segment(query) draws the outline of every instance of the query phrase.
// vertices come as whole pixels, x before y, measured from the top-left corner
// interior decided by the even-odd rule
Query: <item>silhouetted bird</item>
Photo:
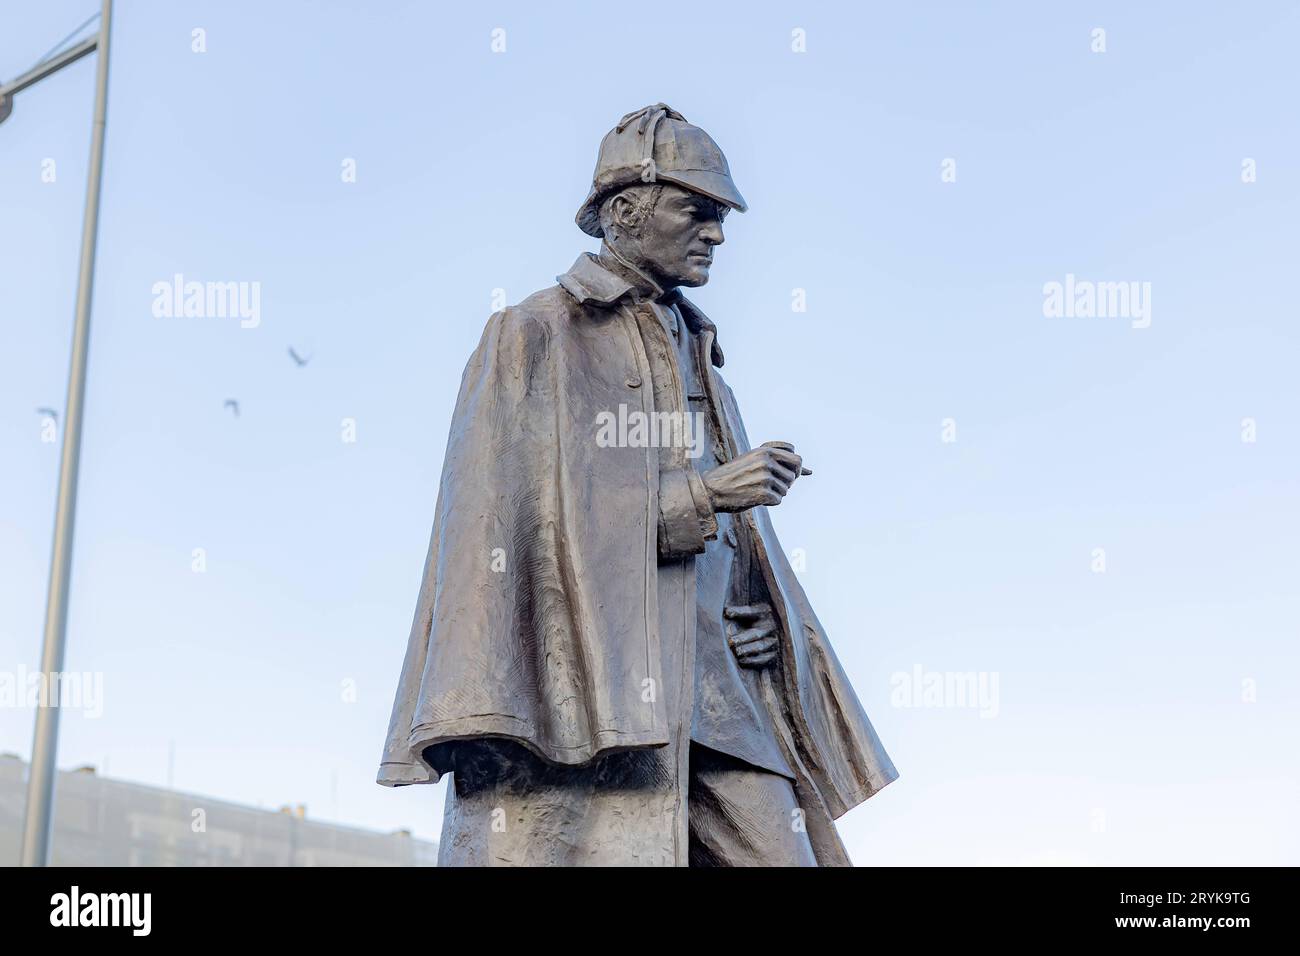
[[[298,355],[298,354],[293,347],[289,347],[288,353],[298,367],[303,367],[310,361],[311,356],[304,358]]]
[[[58,422],[58,414],[56,410],[50,408],[43,407],[35,409],[37,413],[50,418]]]
[[[238,402],[233,399],[227,399],[222,407],[227,407],[231,408],[236,418],[239,417],[240,411]]]

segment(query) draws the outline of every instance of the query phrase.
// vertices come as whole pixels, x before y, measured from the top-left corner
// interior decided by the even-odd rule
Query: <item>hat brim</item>
[[[690,190],[694,191],[743,213],[747,210],[747,205],[731,178],[724,174],[707,170],[675,170],[670,172],[660,172],[657,177],[658,180],[674,183]]]
[[[669,173],[659,172],[655,181],[672,183],[705,196],[743,213],[747,210],[747,204],[728,175],[707,170],[676,170]],[[575,217],[578,226],[585,233],[596,238],[603,238],[604,233],[599,221],[599,208],[604,199],[614,192],[629,185],[636,185],[639,181],[631,183],[613,186],[601,190],[593,189]]]

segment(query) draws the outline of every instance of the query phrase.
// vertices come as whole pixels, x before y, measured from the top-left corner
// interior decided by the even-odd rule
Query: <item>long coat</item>
[[[537,812],[507,806],[512,850],[494,856],[527,862],[685,863],[684,749],[691,722],[691,696],[659,691],[691,686],[684,659],[660,646],[663,619],[695,616],[693,586],[684,589],[681,609],[659,607],[657,532],[659,456],[655,447],[606,448],[595,440],[598,418],[624,406],[652,414],[649,363],[631,316],[623,305],[584,287],[582,258],[560,284],[493,315],[463,375],[445,458],[430,547],[378,777],[383,785],[430,783],[453,769],[457,742],[491,737],[525,748],[552,767],[576,769],[573,778],[594,781],[580,799],[560,793],[545,815],[564,808],[563,855],[528,844],[557,840],[556,830],[528,831]],[[781,628],[781,663],[764,682],[816,854],[823,865],[848,863],[831,821],[897,777],[777,539],[764,506],[738,515],[737,531],[748,534]],[[649,774],[657,788],[648,808],[636,789],[576,771],[601,766],[610,755],[650,751],[675,755]],[[734,396],[713,367],[705,387],[731,457],[749,448]],[[712,322],[682,297],[678,308],[716,367],[723,363]],[[454,860],[469,862],[494,852],[477,835],[483,822],[450,824],[444,835],[466,851]],[[485,802],[498,811],[507,797],[498,792]],[[514,797],[526,804],[525,786]]]

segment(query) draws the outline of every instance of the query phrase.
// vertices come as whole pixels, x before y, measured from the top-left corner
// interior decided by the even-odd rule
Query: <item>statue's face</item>
[[[679,286],[698,287],[708,282],[714,248],[724,241],[722,222],[730,207],[672,184],[663,184],[663,191],[651,215],[636,228],[635,238],[637,265],[647,271],[665,290]]]

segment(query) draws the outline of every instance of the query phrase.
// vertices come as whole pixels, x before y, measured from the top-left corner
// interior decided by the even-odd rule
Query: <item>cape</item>
[[[673,717],[644,699],[647,684],[681,677],[662,673],[656,606],[658,449],[600,447],[594,438],[599,414],[626,405],[651,413],[648,362],[627,312],[565,279],[582,271],[578,266],[558,284],[492,316],[464,373],[451,426],[427,559],[378,776],[383,786],[429,783],[451,769],[447,745],[481,737],[515,741],[554,765],[580,767],[616,751],[667,745]],[[898,777],[773,531],[766,507],[756,507],[740,514],[781,625],[781,666],[767,682],[768,706],[782,715],[784,748],[796,773],[799,804],[825,813],[825,826]],[[750,448],[736,402],[716,368],[709,369],[707,387],[731,456]],[[714,326],[691,302],[679,297],[679,310],[718,367],[723,361]]]

